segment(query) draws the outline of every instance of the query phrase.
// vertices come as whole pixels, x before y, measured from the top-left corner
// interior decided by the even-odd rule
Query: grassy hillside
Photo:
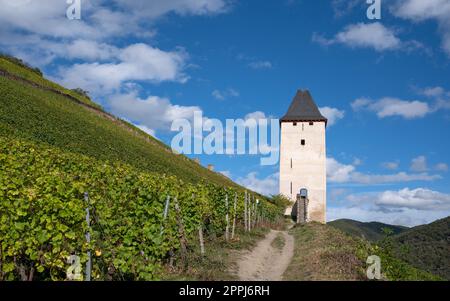
[[[116,161],[129,164],[136,168],[146,172],[174,175],[183,180],[193,183],[204,181],[221,185],[242,188],[221,174],[210,171],[184,156],[173,154],[167,146],[133,126],[101,110],[98,106],[85,97],[62,87],[43,78],[37,72],[8,58],[0,57],[0,136],[15,137],[49,145],[57,147],[64,151],[86,155],[99,160]]]
[[[366,261],[368,256],[373,255],[378,255],[381,259],[381,271],[383,280],[439,280],[440,278],[429,273],[416,268],[405,262],[391,255],[387,249],[363,239],[349,235],[333,227],[316,223],[311,223],[306,225],[296,226],[289,231],[294,236],[295,242],[294,257],[284,275],[284,280],[367,280],[366,273],[367,266]]]
[[[391,230],[393,234],[398,234],[408,229],[407,227],[401,226],[390,225],[378,222],[361,222],[353,220],[347,219],[340,219],[328,223],[328,225],[336,228],[350,235],[363,238],[373,242],[377,241],[383,238],[384,234],[383,229],[387,228]]]
[[[58,148],[0,136],[0,280],[64,280],[66,276],[67,258],[71,253],[80,256],[83,263],[87,260],[85,255],[87,250],[94,252],[92,275],[95,280],[146,280],[159,279],[169,256],[189,266],[193,265],[182,258],[188,255],[181,251],[184,244],[198,245],[198,231],[201,226],[208,248],[211,241],[222,240],[227,226],[225,214],[235,217],[239,229],[244,219],[244,193],[210,184],[190,184],[171,176],[164,176],[158,173],[143,172],[126,164],[108,164],[90,157],[62,151]],[[271,221],[282,215],[283,209],[261,199],[256,212],[259,216]],[[89,205],[91,215],[89,231],[85,224],[85,209]],[[168,195],[171,199],[167,218],[162,217]],[[224,201],[227,196],[237,201],[231,210]],[[84,234],[90,231],[92,241],[87,245]],[[89,192],[89,204],[84,200],[84,192]]]
[[[290,234],[294,235],[295,243],[294,255],[292,261],[284,275],[284,280],[365,280],[365,262],[357,253],[360,242],[334,228],[316,223],[313,223],[301,226],[297,226],[290,230]]]
[[[44,78],[40,70],[36,68],[31,67],[21,60],[7,55],[0,54],[0,75],[2,72],[7,72],[10,77],[13,77],[18,80],[26,81],[34,85],[45,89],[50,90],[66,95],[70,96],[83,103],[92,107],[97,108],[101,108],[100,106],[84,95],[74,92]]]
[[[429,224],[414,227],[390,238],[394,241],[394,250],[395,254],[413,266],[440,276],[450,281],[450,217],[448,217]]]

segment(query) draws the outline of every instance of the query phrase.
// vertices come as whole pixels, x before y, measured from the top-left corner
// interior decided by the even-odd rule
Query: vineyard
[[[196,184],[204,181],[222,186],[233,187],[242,191],[245,189],[219,173],[213,172],[185,156],[174,154],[168,146],[128,123],[101,110],[83,105],[84,100],[77,95],[78,102],[60,93],[69,93],[69,90],[63,90],[59,93],[54,93],[55,88],[42,78],[43,84],[37,80],[38,75],[20,66],[0,58],[0,135],[50,145],[70,152],[88,156],[103,161],[118,161],[132,166],[136,169],[145,172],[165,173],[187,182]],[[39,83],[39,87],[28,82]],[[11,73],[16,77],[11,79]],[[50,87],[54,90],[45,90]],[[45,88],[40,87],[45,84]]]
[[[68,259],[71,255],[79,256],[81,267],[85,265],[88,259],[87,251],[92,254],[92,280],[159,280],[162,266],[171,260],[181,258],[186,250],[186,241],[199,242],[199,234],[208,237],[229,237],[234,231],[233,224],[256,227],[260,224],[274,222],[281,216],[283,209],[265,199],[260,199],[257,203],[256,197],[235,189],[207,183],[187,183],[173,176],[141,171],[127,164],[97,160],[87,156],[62,151],[58,148],[38,144],[15,138],[0,137],[0,280],[65,280],[69,266]],[[86,222],[86,208],[90,211],[90,228]],[[90,233],[90,244],[86,239],[86,233]],[[85,201],[85,192],[90,197]]]

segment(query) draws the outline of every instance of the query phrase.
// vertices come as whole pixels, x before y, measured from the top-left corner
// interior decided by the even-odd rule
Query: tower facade
[[[293,100],[286,114],[280,120],[281,137],[280,152],[280,161],[279,192],[290,199],[294,203],[301,189],[307,189],[308,198],[307,213],[307,220],[326,223],[326,131],[327,119],[322,115],[310,94],[307,90],[303,91],[299,90]],[[286,210],[286,214],[291,214],[292,206]]]

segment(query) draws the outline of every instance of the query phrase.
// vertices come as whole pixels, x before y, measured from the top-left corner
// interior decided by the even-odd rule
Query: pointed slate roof
[[[302,91],[303,90],[298,90],[296,95],[293,100],[287,112],[280,120],[280,122],[290,122],[299,121],[297,122],[306,121],[322,121],[327,123],[327,119],[321,114],[310,93],[308,90]]]

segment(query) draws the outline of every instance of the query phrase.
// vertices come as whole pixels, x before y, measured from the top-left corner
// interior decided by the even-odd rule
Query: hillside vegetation
[[[160,278],[163,265],[171,258],[189,265],[186,260],[188,243],[197,245],[199,229],[203,229],[207,242],[209,237],[223,237],[227,226],[226,215],[235,218],[238,227],[244,219],[244,194],[235,190],[211,184],[190,184],[171,176],[166,176],[156,173],[144,173],[128,165],[98,161],[90,157],[63,152],[58,149],[19,140],[0,137],[0,280],[65,280],[68,266],[67,259],[71,254],[79,256],[83,267],[87,260],[86,251],[94,253],[92,273],[93,279],[106,280],[148,280]],[[257,221],[274,222],[284,210],[262,199],[259,204],[253,207],[252,220],[257,226]],[[87,206],[91,211],[91,228],[87,227],[85,220]],[[168,215],[164,220],[164,205],[170,196]],[[91,242],[87,243],[85,237],[87,230],[91,233]],[[84,201],[84,192],[89,192],[89,202]],[[231,205],[236,199],[236,207]],[[230,201],[227,207],[226,198]]]
[[[392,236],[394,251],[395,255],[404,260],[413,266],[440,276],[450,281],[450,217],[448,217],[429,224],[414,227],[397,235]]]
[[[164,144],[133,126],[101,110],[98,106],[88,99],[77,93],[66,89],[43,78],[31,70],[4,58],[0,56],[0,136],[15,137],[33,141],[57,147],[64,151],[82,154],[101,160],[116,161],[128,164],[142,171],[173,175],[192,184],[206,181],[220,185],[244,189],[223,175],[208,170],[185,156],[175,154]]]
[[[408,229],[407,227],[401,226],[390,225],[378,222],[363,222],[347,219],[341,219],[329,222],[328,225],[336,228],[350,235],[363,238],[373,242],[375,242],[383,238],[385,234],[383,230],[388,229],[394,234],[398,234]]]
[[[351,236],[331,226],[317,223],[311,223],[304,225],[298,225],[290,230],[290,234],[294,236],[295,242],[294,256],[290,265],[284,275],[284,280],[367,280],[366,271],[368,265],[366,263],[368,256],[375,255],[379,256],[381,260],[381,267],[382,279],[387,280],[439,280],[440,278],[430,273],[423,271],[412,266],[400,259],[392,255],[391,250],[385,246],[381,246],[360,238]]]
[[[187,269],[196,267],[188,260],[196,254],[200,233],[204,236],[205,247],[220,245],[222,249],[234,243],[225,239],[226,228],[230,233],[231,223],[236,218],[236,238],[242,237],[251,244],[257,235],[241,232],[244,215],[244,196],[248,195],[248,206],[252,211],[252,220],[256,230],[277,221],[282,214],[283,208],[233,182],[220,174],[210,171],[184,156],[174,154],[167,146],[128,123],[113,116],[91,101],[83,90],[69,90],[43,78],[39,71],[14,58],[0,55],[0,280],[65,280],[68,267],[75,265],[74,256],[78,256],[81,269],[78,279],[83,276],[88,250],[92,255],[92,279],[97,280],[143,280],[162,279],[167,266],[180,267],[184,276]],[[86,207],[90,210],[90,228],[86,223]],[[85,234],[89,231],[92,240],[88,243]],[[261,201],[256,206],[256,197]],[[78,273],[76,267],[72,272]]]
[[[422,270],[444,278],[450,280],[450,217],[448,217],[429,224],[410,228],[374,222],[366,223],[347,219],[333,221],[327,224],[346,233],[354,237],[361,238],[365,238],[376,244],[380,245],[390,256],[398,258],[412,266]]]

